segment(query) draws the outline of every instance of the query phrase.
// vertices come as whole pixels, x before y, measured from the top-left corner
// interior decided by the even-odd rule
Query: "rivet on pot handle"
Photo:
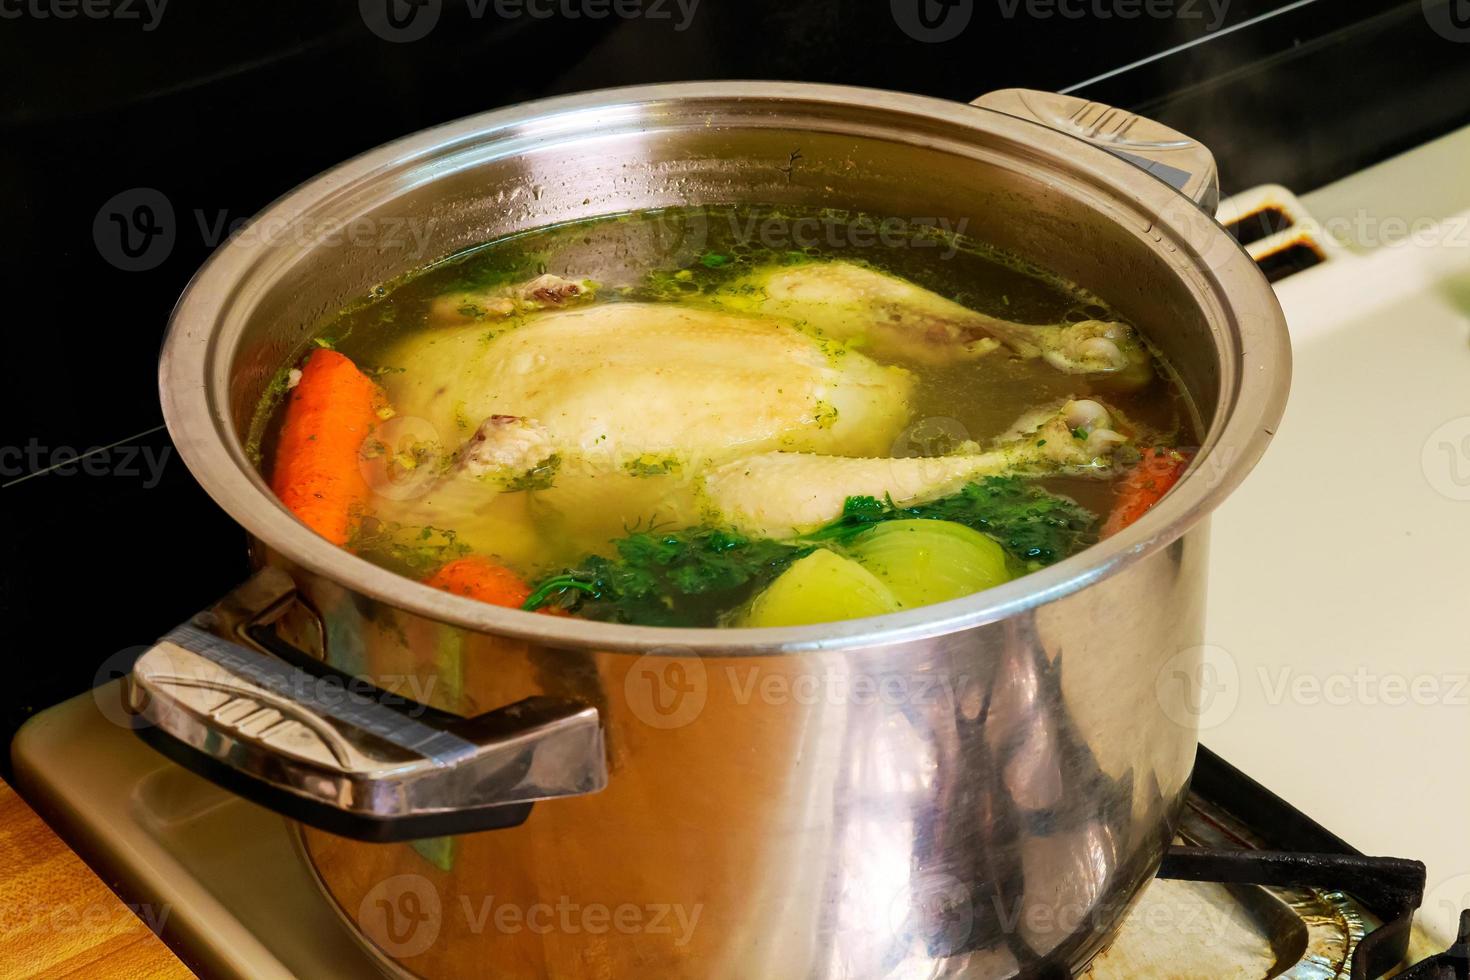
[[[534,801],[596,792],[608,783],[603,738],[597,709],[577,701],[535,696],[468,720],[408,700],[314,663],[305,653],[287,659],[262,652],[255,628],[273,618],[295,598],[295,585],[284,571],[267,567],[216,606],[170,632],[139,658],[124,685],[125,707],[142,720],[137,733],[165,755],[241,795],[309,825],[357,839],[385,842],[497,829],[524,823]]]
[[[973,101],[972,105],[1036,122],[1083,140],[1125,159],[1174,187],[1208,214],[1214,215],[1219,203],[1218,173],[1212,153],[1202,143],[1159,123],[1127,111],[1073,96],[1033,90],[1007,89],[991,92]]]

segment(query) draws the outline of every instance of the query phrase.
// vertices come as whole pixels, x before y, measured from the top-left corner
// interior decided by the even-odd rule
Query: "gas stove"
[[[379,44],[354,9],[266,21],[244,11],[173,12],[146,52],[118,40],[129,21],[45,19],[13,61],[32,90],[1,113],[25,138],[11,141],[28,194],[16,197],[20,276],[45,306],[83,280],[111,299],[111,326],[68,350],[71,394],[58,404],[50,372],[21,372],[17,429],[52,445],[110,443],[129,432],[160,468],[151,480],[12,480],[14,562],[0,589],[11,631],[50,653],[55,622],[67,622],[72,649],[19,659],[1,724],[8,734],[32,709],[80,689],[110,645],[144,641],[238,580],[238,531],[196,488],[160,431],[151,387],[133,390],[153,369],[151,338],[186,279],[217,241],[210,230],[252,213],[283,187],[372,144],[456,115],[550,92],[679,77],[794,77],[905,88],[958,99],[1020,82],[1132,108],[1198,137],[1215,150],[1227,192],[1268,179],[1322,189],[1298,199],[1282,187],[1258,187],[1225,203],[1221,216],[1272,277],[1291,323],[1297,368],[1292,405],[1271,454],[1215,518],[1205,672],[1194,680],[1204,743],[1179,840],[1114,941],[1091,965],[1090,977],[1356,977],[1470,978],[1464,908],[1470,904],[1470,841],[1457,817],[1470,809],[1465,767],[1433,761],[1470,741],[1470,661],[1465,658],[1464,597],[1470,589],[1470,343],[1470,183],[1463,178],[1470,129],[1374,167],[1368,165],[1466,123],[1470,77],[1455,0],[1241,0],[1224,30],[1199,32],[1188,19],[1001,18],[1014,5],[944,4],[981,14],[963,40],[938,45],[903,34],[886,3],[749,1],[709,8],[679,45],[657,21],[530,23],[535,32],[484,32],[450,20],[425,44]],[[14,744],[15,783],[199,974],[223,977],[377,977],[384,972],[320,891],[287,823],[170,764],[113,723],[114,685],[39,713]],[[90,242],[107,203],[131,186],[162,189],[178,212],[178,233],[160,269],[144,274],[113,266]],[[170,583],[166,590],[94,589],[87,617],[74,617],[75,594],[48,585],[72,576],[81,553],[98,580]],[[183,525],[195,547],[188,582],[177,577],[177,551],[158,547],[157,527]],[[44,361],[55,352],[54,331],[17,331],[15,362]],[[1370,446],[1384,465],[1324,478]],[[314,93],[311,113],[278,111],[302,90]],[[500,67],[493,93],[483,85],[484,64]],[[121,147],[97,166],[94,145]],[[1433,219],[1430,245],[1409,242]]]
[[[299,853],[295,832],[286,821],[168,762],[120,726],[117,681],[42,712],[20,732],[12,752],[21,792],[200,976],[223,978],[370,978],[385,975],[380,961],[355,938]],[[1084,975],[1092,980],[1163,978],[1354,980],[1390,975],[1421,980],[1470,978],[1470,912],[1465,915],[1457,942],[1449,951],[1412,921],[1424,891],[1425,867],[1416,861],[1363,856],[1212,753],[1201,747],[1185,819],[1156,881],[1147,888],[1117,937]]]
[[[1223,202],[1221,217],[1273,279],[1291,325],[1297,369],[1294,397],[1276,447],[1255,478],[1216,517],[1207,649],[1193,718],[1216,753],[1201,747],[1186,812],[1175,845],[1113,942],[1089,966],[1092,980],[1167,978],[1470,978],[1470,887],[1463,887],[1470,850],[1455,822],[1430,815],[1470,810],[1470,787],[1458,772],[1440,778],[1420,763],[1427,744],[1463,744],[1469,720],[1455,697],[1462,670],[1460,604],[1439,599],[1470,587],[1461,556],[1470,551],[1470,524],[1461,517],[1467,493],[1453,442],[1436,429],[1463,423],[1470,361],[1462,283],[1470,279],[1470,254],[1454,231],[1470,226],[1470,199],[1457,175],[1470,139],[1468,129],[1298,199],[1283,187],[1259,187]],[[376,977],[385,970],[317,884],[289,824],[166,761],[122,728],[115,682],[38,714],[12,747],[17,784],[32,803],[198,973],[213,977]],[[1412,451],[1410,465],[1379,467],[1322,496],[1318,477],[1327,460],[1344,458],[1362,435]],[[1358,546],[1415,573],[1383,578],[1370,592],[1397,616],[1351,617],[1366,600],[1358,562],[1327,562],[1343,527],[1354,527]],[[1435,220],[1441,234],[1408,244],[1373,239],[1405,215]],[[1412,715],[1396,712],[1389,681],[1404,679],[1408,698],[1435,679],[1434,702]],[[1338,676],[1377,682],[1335,698],[1331,681]],[[1294,549],[1263,564],[1261,555],[1289,536]],[[1352,393],[1354,426],[1332,425]],[[1402,857],[1364,857],[1343,838],[1380,853]]]

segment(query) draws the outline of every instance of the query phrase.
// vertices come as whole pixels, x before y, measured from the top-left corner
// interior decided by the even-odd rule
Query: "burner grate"
[[[1163,879],[1257,886],[1329,889],[1353,895],[1380,923],[1352,947],[1349,980],[1374,980],[1401,967],[1407,954],[1414,915],[1423,899],[1426,869],[1421,862],[1389,857],[1369,857],[1362,854],[1201,745],[1198,753],[1192,790],[1200,801],[1262,834],[1259,847],[1243,841],[1240,847],[1177,845],[1169,850],[1157,876]],[[1470,913],[1462,914],[1458,940],[1450,950],[1395,974],[1405,980],[1470,980]]]

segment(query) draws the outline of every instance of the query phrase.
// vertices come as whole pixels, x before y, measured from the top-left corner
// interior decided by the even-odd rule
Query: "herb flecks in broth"
[[[1090,543],[1119,486],[1130,514],[1151,506],[1138,493],[1168,480],[1136,477],[1141,451],[1188,441],[1190,411],[1182,394],[1136,330],[1089,295],[961,239],[868,250],[761,248],[739,234],[761,209],[703,209],[607,219],[530,234],[485,246],[385,289],[323,329],[391,404],[364,461],[379,480],[349,548],[421,581],[466,555],[493,564],[495,580],[522,579],[533,601],[601,619],[655,625],[772,625],[876,613],[973,591],[1070,555]],[[254,433],[270,459],[273,429],[267,421]],[[478,597],[495,603],[516,591],[498,588]],[[881,523],[894,532],[854,544]],[[932,578],[927,588],[907,587],[914,575]],[[382,459],[415,461],[384,470]]]

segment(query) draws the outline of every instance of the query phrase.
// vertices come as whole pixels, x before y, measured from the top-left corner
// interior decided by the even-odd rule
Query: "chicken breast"
[[[857,351],[818,338],[786,322],[662,304],[616,303],[541,313],[517,320],[449,328],[411,336],[386,356],[386,363],[409,368],[385,378],[385,387],[399,414],[429,420],[446,447],[466,443],[492,417],[527,419],[541,429],[546,444],[565,464],[608,470],[641,465],[658,466],[669,456],[693,466],[768,450],[854,455],[885,454],[906,422],[913,377],[902,368],[882,366]]]

